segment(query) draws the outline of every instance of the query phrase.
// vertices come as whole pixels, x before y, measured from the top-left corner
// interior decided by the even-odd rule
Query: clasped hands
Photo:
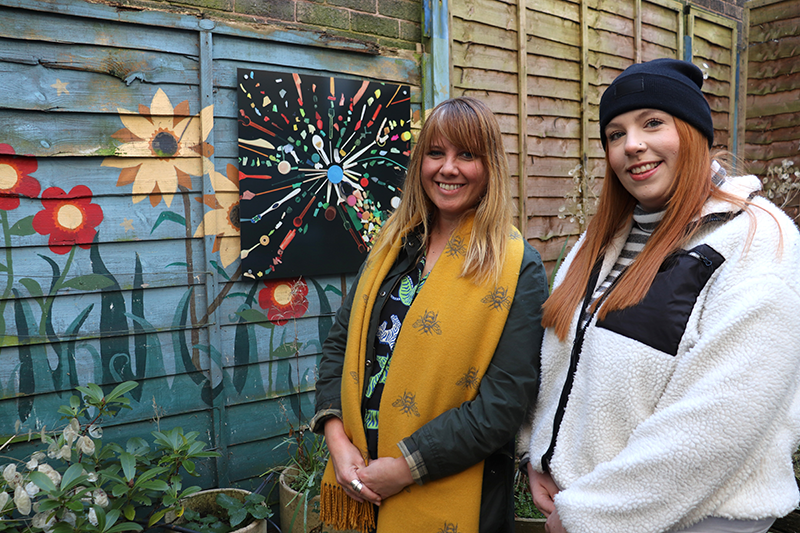
[[[337,481],[351,498],[360,502],[366,501],[378,505],[384,500],[397,493],[414,481],[404,458],[381,457],[366,464],[358,448],[353,445],[345,433],[341,420],[332,418],[325,422],[325,436],[335,471]]]

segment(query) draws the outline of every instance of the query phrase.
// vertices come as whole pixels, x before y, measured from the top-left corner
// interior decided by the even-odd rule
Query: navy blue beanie
[[[701,90],[703,83],[703,73],[698,67],[689,62],[673,59],[664,58],[632,65],[620,74],[605,91],[601,97],[599,114],[601,142],[605,150],[606,144],[605,128],[612,119],[622,114],[633,110],[647,108],[657,109],[668,113],[692,125],[708,139],[709,148],[713,145],[714,129],[709,105]]]

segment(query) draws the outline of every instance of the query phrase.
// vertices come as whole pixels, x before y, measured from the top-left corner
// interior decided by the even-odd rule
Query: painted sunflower
[[[200,112],[199,117],[190,115],[188,100],[173,107],[164,90],[158,89],[149,107],[141,105],[137,113],[118,108],[119,116],[125,127],[117,131],[112,137],[122,142],[115,155],[123,157],[111,157],[104,159],[102,166],[121,168],[117,186],[126,186],[132,184],[133,202],[137,203],[148,196],[153,207],[159,204],[162,198],[169,207],[179,185],[191,190],[191,176],[203,175],[201,156],[211,156],[214,148],[205,142],[213,126],[213,106],[208,106]]]
[[[240,251],[240,229],[238,171],[235,165],[228,164],[226,169],[227,175],[214,171],[210,172],[210,179],[215,195],[205,195],[201,198],[195,198],[212,209],[204,215],[203,223],[196,230],[194,237],[215,236],[212,252],[219,252],[222,264],[225,268],[238,258]]]

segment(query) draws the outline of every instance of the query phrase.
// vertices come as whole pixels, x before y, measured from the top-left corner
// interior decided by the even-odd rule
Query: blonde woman
[[[376,530],[380,533],[419,531],[513,532],[513,440],[536,390],[539,349],[541,339],[540,310],[547,293],[546,277],[538,254],[511,224],[509,178],[499,127],[491,111],[477,99],[462,97],[440,103],[426,120],[411,157],[401,205],[387,221],[376,244],[339,312],[323,347],[316,392],[317,413],[312,421],[312,429],[324,433],[331,455],[322,490],[322,518],[340,529]]]

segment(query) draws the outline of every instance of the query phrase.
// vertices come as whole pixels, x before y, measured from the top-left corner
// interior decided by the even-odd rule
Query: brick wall
[[[734,19],[739,22],[741,22],[743,17],[743,8],[745,0],[691,0],[689,3],[696,6],[701,7],[715,13]]]
[[[122,4],[141,6],[168,5],[170,9],[181,11],[193,10],[228,19],[240,19],[247,22],[260,22],[292,28],[325,32],[332,35],[356,39],[383,47],[414,50],[421,40],[422,0],[153,0],[147,1],[123,0]]]

